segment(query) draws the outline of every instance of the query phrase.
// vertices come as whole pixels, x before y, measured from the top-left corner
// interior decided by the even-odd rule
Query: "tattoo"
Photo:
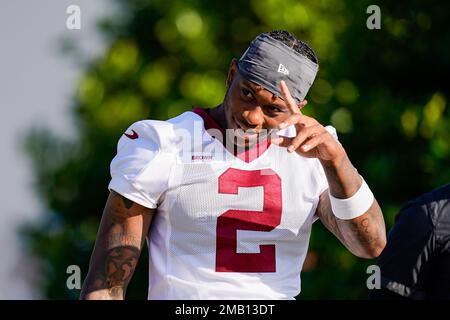
[[[107,209],[109,212],[109,216],[113,224],[121,224],[127,219],[131,217],[143,214],[144,213],[140,210],[133,209],[136,207],[134,202],[120,195],[112,206],[111,204]]]
[[[336,235],[341,242],[354,254],[361,257],[372,257],[377,255],[380,250],[385,244],[385,232],[384,221],[381,209],[375,199],[371,207],[362,215],[353,219],[347,220],[341,220],[335,217],[333,213],[328,199],[323,198],[321,194],[318,210],[318,215],[327,228]],[[325,161],[321,161],[329,186],[329,193],[337,198],[344,199],[348,198],[354,195],[361,186],[361,179],[358,173],[346,155],[340,163],[332,164]]]
[[[144,240],[149,228],[152,217],[155,211],[141,206],[113,191],[112,191],[105,207],[89,269],[83,288],[81,295],[82,298],[90,298],[123,299],[128,284],[136,267]]]
[[[347,156],[345,157],[341,163],[338,168],[333,166],[326,166],[322,161],[322,165],[328,181],[330,194],[337,198],[343,199],[351,197],[361,186],[361,180],[359,175],[356,170],[351,163]]]
[[[124,204],[127,209],[129,209],[133,206],[134,202],[125,197],[121,196],[123,204]]]
[[[106,262],[106,282],[109,288],[120,287],[126,287],[129,282],[139,259],[140,251],[138,248],[130,246],[120,246],[112,249],[108,251]]]
[[[375,234],[370,230],[371,224],[369,219],[368,217],[358,221],[349,221],[349,228],[356,242],[362,245],[369,245],[377,240],[376,234]]]
[[[124,296],[126,288],[132,276],[137,264],[140,255],[140,251],[138,248],[131,246],[122,246],[111,249],[107,252],[105,262],[104,270],[95,274],[90,282],[91,285],[87,288],[87,292],[97,291],[98,290],[107,289],[111,297],[116,298],[121,298]]]
[[[331,231],[351,252],[358,256],[366,256],[365,252],[370,251],[374,248],[381,245],[383,246],[385,241],[385,230],[384,221],[378,205],[375,201],[371,208],[362,216],[349,220],[341,220],[336,218],[332,212],[331,205],[327,194],[326,192],[321,195],[317,212],[320,219],[327,229]]]
[[[345,240],[339,228],[336,218],[332,212],[331,205],[327,191],[321,194],[317,211],[319,217],[324,226],[330,231],[345,245]]]
[[[386,240],[386,233],[384,219],[380,207],[375,199],[371,207],[361,219],[355,219],[351,221],[353,222],[350,226],[356,237],[363,245],[372,245],[375,243],[383,243],[383,248]]]

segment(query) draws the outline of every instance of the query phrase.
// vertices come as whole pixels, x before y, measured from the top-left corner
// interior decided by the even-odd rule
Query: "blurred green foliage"
[[[39,258],[43,295],[49,298],[78,298],[79,291],[66,289],[67,265],[79,264],[85,276],[103,207],[108,194],[109,164],[115,153],[116,144],[120,136],[131,123],[144,118],[167,119],[198,105],[207,107],[219,104],[224,96],[226,75],[231,58],[240,56],[254,37],[261,32],[277,29],[287,29],[314,48],[320,60],[320,70],[316,81],[307,98],[310,102],[304,111],[325,124],[330,123],[336,127],[340,138],[354,164],[370,184],[384,211],[388,228],[392,226],[395,215],[402,204],[421,193],[450,181],[450,117],[448,105],[450,23],[447,16],[450,9],[449,1],[378,2],[381,9],[381,30],[366,29],[367,9],[372,1],[328,0],[295,1],[290,0],[213,1],[199,0],[115,0],[121,8],[99,22],[99,27],[109,45],[103,56],[83,66],[85,71],[74,93],[72,104],[78,135],[73,141],[64,140],[44,129],[33,130],[27,138],[26,149],[34,162],[37,190],[48,209],[41,223],[24,227],[23,233],[32,254]],[[351,255],[319,222],[313,228],[310,250],[302,277],[302,293],[298,298],[353,299],[366,298],[366,267],[374,262],[359,259]],[[146,299],[148,254],[144,251],[128,292],[127,298]]]

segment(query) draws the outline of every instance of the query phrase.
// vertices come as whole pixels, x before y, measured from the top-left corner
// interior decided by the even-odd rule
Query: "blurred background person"
[[[381,274],[381,289],[373,289],[370,294],[370,299],[412,299],[416,300],[429,299],[450,299],[450,183],[423,195],[412,201],[402,208],[396,218],[396,222],[388,236],[388,243],[377,261]]]

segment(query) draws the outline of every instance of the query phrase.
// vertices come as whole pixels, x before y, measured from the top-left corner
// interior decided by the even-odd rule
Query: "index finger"
[[[282,79],[279,84],[281,91],[285,99],[285,101],[290,111],[294,114],[298,113],[302,114],[296,102],[291,95],[289,90],[286,84]]]

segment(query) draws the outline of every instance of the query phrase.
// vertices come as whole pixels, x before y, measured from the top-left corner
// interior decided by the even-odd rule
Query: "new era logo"
[[[289,74],[289,70],[282,64],[280,63],[278,68],[278,72],[283,74],[287,75]]]

